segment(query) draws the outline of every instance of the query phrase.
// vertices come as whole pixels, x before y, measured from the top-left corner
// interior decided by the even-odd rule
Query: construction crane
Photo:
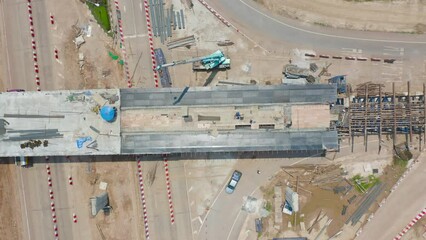
[[[193,58],[185,60],[174,61],[170,63],[167,63],[159,65],[156,68],[157,71],[162,69],[163,68],[169,67],[182,64],[193,63],[193,70],[209,70],[214,68],[225,69],[230,68],[230,59],[225,57],[222,51],[218,50],[212,54],[206,56]]]

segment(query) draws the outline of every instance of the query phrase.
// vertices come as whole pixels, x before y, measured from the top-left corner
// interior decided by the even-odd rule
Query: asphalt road
[[[128,57],[129,68],[134,87],[154,87],[154,83],[151,59],[148,40],[146,20],[144,8],[143,4],[141,0],[121,0],[119,3],[122,19],[125,42],[125,46],[127,51]]]
[[[283,49],[278,43],[288,44],[302,48],[307,48],[315,50],[319,52],[334,53],[340,53],[344,49],[352,49],[361,50],[366,57],[379,57],[383,55],[383,48],[388,47],[397,47],[405,49],[405,57],[415,59],[419,58],[423,59],[426,52],[426,34],[419,35],[391,33],[367,32],[333,29],[305,24],[291,19],[279,16],[274,16],[250,0],[237,0],[233,1],[223,0],[208,0],[208,3],[233,24],[257,42],[261,44],[265,44],[267,49],[273,51]],[[268,46],[268,40],[272,41]]]
[[[209,210],[202,220],[202,226],[197,230],[198,234],[196,239],[203,240],[207,240],[224,239],[222,240],[238,239],[241,232],[245,230],[242,229],[245,220],[250,214],[240,209],[244,203],[244,197],[253,196],[258,187],[267,183],[269,179],[279,171],[282,166],[290,166],[299,163],[305,163],[318,164],[323,163],[317,158],[306,158],[304,159],[295,158],[291,159],[279,159],[255,160],[245,159],[239,160],[235,168],[243,173],[242,177],[234,193],[228,194],[223,190],[228,182],[224,183],[223,188],[212,203]],[[256,174],[257,170],[260,170],[260,174]]]
[[[55,239],[54,234],[54,224],[52,220],[52,212],[50,208],[51,200],[49,196],[48,179],[45,163],[36,163],[32,168],[21,168],[19,175],[19,188],[21,196],[21,204],[23,211],[22,215],[23,217],[24,239]],[[66,163],[50,163],[52,184],[57,222],[58,234],[60,239],[91,239],[92,237],[88,227],[89,223],[89,215],[86,209],[79,208],[80,200],[73,192],[73,188],[78,186],[68,184],[68,177],[73,174],[72,163],[64,162]],[[77,223],[73,223],[73,216],[74,212],[77,216]],[[50,157],[50,162],[55,162],[56,157]]]
[[[371,239],[382,240],[393,239],[420,211],[426,207],[425,198],[426,200],[426,191],[424,191],[424,184],[426,181],[426,155],[424,151],[418,159],[420,161],[404,179],[397,188],[387,199],[385,204],[374,214],[374,218],[365,225],[361,234],[357,239]]]
[[[2,28],[2,36],[3,48],[6,55],[1,57],[5,58],[6,63],[4,67],[5,71],[4,76],[4,84],[6,89],[15,88],[21,88],[31,90],[35,90],[36,88],[34,77],[34,69],[33,65],[31,44],[27,6],[26,1],[2,1],[0,5]]]
[[[150,238],[153,239],[173,239],[173,236],[176,236],[176,227],[170,223],[170,214],[169,205],[166,188],[165,173],[164,174],[163,163],[160,161],[145,161],[142,165],[144,180],[146,204],[147,204],[147,209]]]
[[[35,77],[30,34],[27,1],[19,0],[21,1],[2,1],[0,4],[0,18],[2,22],[2,35],[3,49],[5,52],[5,62],[4,84],[6,89],[17,88],[21,88],[30,91],[36,91]],[[54,68],[54,63],[51,27],[49,20],[49,14],[46,7],[45,1],[33,1],[32,3],[34,28],[36,41],[39,70],[39,75],[41,84],[40,89],[47,90],[57,89],[60,84],[53,76]]]

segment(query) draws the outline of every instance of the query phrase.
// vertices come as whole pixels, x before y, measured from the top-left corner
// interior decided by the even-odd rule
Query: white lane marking
[[[126,12],[126,7],[127,6],[123,5],[123,11]]]
[[[188,210],[190,219],[192,219],[191,208],[193,202],[190,203],[192,204],[189,204],[190,200],[189,196],[189,192],[192,189],[192,185],[190,189],[190,190],[187,190],[186,194],[187,196],[187,201],[189,205],[188,206]],[[185,178],[185,189],[188,189],[188,183],[187,179],[186,170],[186,162],[184,162],[183,165],[184,174]],[[192,240],[194,240],[194,231],[192,222],[191,221],[190,225],[192,233],[191,236]]]
[[[193,187],[192,185],[188,190],[188,193],[192,191]]]
[[[64,76],[62,74],[58,73],[58,76],[63,79],[64,79]]]
[[[139,6],[141,11],[143,11],[142,3],[140,3]]]
[[[23,181],[22,173],[22,169],[21,168],[17,171],[19,171],[20,175],[22,191],[22,194],[24,202],[24,206],[26,218],[26,222],[28,234],[29,239],[31,239],[30,229],[29,226],[29,222],[27,206],[25,195],[25,189]]]
[[[236,223],[238,218],[242,211],[241,207],[237,215],[237,216],[234,221],[229,232],[228,237],[227,235],[227,240],[229,240],[230,237],[234,227]],[[253,195],[255,192],[259,187],[256,187],[250,194],[249,196],[253,196]]]
[[[341,48],[341,52],[352,53],[360,53],[360,54],[362,53],[362,49],[348,48]]]
[[[3,25],[3,27],[5,35],[5,45],[6,51],[7,67],[8,67],[7,72],[8,70],[9,83],[11,88],[13,87],[12,84],[11,70],[10,65],[9,53],[9,49],[7,45],[7,37],[5,22],[4,11],[3,4],[1,4],[1,13]]]
[[[216,202],[223,191],[228,183],[226,181],[225,183],[222,187],[220,191],[217,195],[216,197],[210,206],[211,207],[207,210],[206,215],[205,214],[203,221],[202,219],[202,223],[198,231],[199,232],[200,232],[209,214],[209,213],[213,207],[215,203]]]
[[[278,20],[263,13],[248,4],[244,1],[243,0],[239,0],[240,2],[248,7],[254,11],[264,16],[265,17],[270,19],[280,24],[290,28],[304,32],[321,36],[337,38],[343,39],[356,40],[363,41],[378,42],[397,43],[418,44],[426,44],[426,42],[418,41],[403,41],[395,40],[375,39],[360,38],[354,37],[348,37],[336,35],[328,34],[321,33],[308,30],[307,30],[293,26],[290,25]]]
[[[124,39],[131,39],[141,37],[145,37],[148,35],[146,34],[133,34],[135,35],[130,35],[124,36]]]

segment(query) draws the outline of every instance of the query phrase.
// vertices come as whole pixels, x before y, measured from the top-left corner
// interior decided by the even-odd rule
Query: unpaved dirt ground
[[[108,36],[100,27],[97,23],[86,5],[78,1],[72,1],[72,7],[68,7],[58,8],[58,3],[55,2],[55,9],[57,14],[62,13],[63,9],[67,9],[66,16],[59,18],[58,26],[56,30],[58,36],[55,40],[59,46],[60,57],[61,65],[58,69],[58,73],[65,83],[65,89],[86,89],[109,88],[119,88],[127,86],[123,76],[123,67],[116,61],[112,60],[108,53],[110,51],[116,55],[120,55],[120,49],[113,49],[114,44],[113,38]],[[91,32],[90,37],[85,34],[83,35],[85,43],[77,49],[73,41],[76,35],[76,30],[72,28],[74,25],[78,27],[91,26]],[[84,54],[84,66],[80,70],[79,61],[79,53]],[[67,0],[61,4],[70,4]],[[67,16],[73,12],[75,14]],[[74,11],[68,11],[69,8]]]
[[[369,31],[384,31],[395,32],[422,33],[426,33],[426,1],[422,0],[377,1],[364,1],[326,0],[254,0],[262,4],[267,8],[278,14],[300,20],[305,22],[323,26]]]
[[[226,71],[212,72],[192,72],[192,64],[179,65],[169,68],[172,81],[174,87],[195,86],[213,86],[217,85],[219,81],[225,81],[249,84],[251,80],[255,80],[259,84],[277,84],[281,83],[282,74],[281,71],[284,63],[288,62],[290,58],[283,45],[282,52],[276,52],[273,57],[266,53],[256,45],[226,26],[197,1],[193,1],[195,11],[190,10],[179,0],[173,0],[174,9],[185,9],[186,29],[177,30],[173,31],[173,36],[171,40],[187,36],[194,35],[197,43],[189,49],[181,47],[169,50],[157,40],[154,46],[162,48],[168,62],[175,60],[180,60],[203,56],[211,54],[217,50],[221,50],[225,55],[231,59],[231,69]],[[225,47],[216,45],[218,41],[229,40],[235,44]],[[201,25],[199,19],[204,19]]]
[[[4,164],[8,161],[5,159],[1,159],[2,163],[0,165],[0,216],[1,214],[0,223],[0,231],[1,239],[7,239],[14,240],[23,239],[23,235],[20,204],[18,187],[16,179],[17,170],[15,165],[11,164]]]
[[[348,186],[348,183],[342,177],[349,179],[357,173],[364,171],[362,167],[345,172],[349,169],[340,165],[352,165],[359,161],[355,159],[363,159],[370,156],[371,165],[375,168],[374,163],[378,157],[371,156],[377,154],[366,153],[359,151],[362,146],[355,147],[356,153],[354,158],[350,155],[346,157],[347,152],[340,153],[332,160],[335,164],[324,166],[313,166],[309,165],[291,168],[286,168],[278,173],[268,185],[261,187],[265,201],[272,203],[272,209],[271,214],[267,218],[262,220],[266,232],[263,233],[261,239],[267,239],[278,236],[293,236],[296,234],[314,239],[326,222],[327,217],[334,220],[326,230],[326,232],[329,237],[343,229],[344,232],[339,239],[352,239],[356,231],[362,225],[358,223],[356,226],[345,225],[345,222],[357,208],[361,202],[364,195],[353,188],[346,195],[342,193],[336,195],[333,191],[333,187],[338,186]],[[306,230],[311,226],[320,211],[327,216],[313,228],[311,235],[301,229],[299,224],[295,228],[287,228],[288,222],[294,223],[294,216],[283,215],[283,223],[281,226],[281,232],[273,228],[274,222],[274,209],[278,206],[274,206],[274,186],[282,186],[284,200],[286,186],[289,185],[295,191],[296,180],[296,176],[299,176],[299,205],[300,211],[297,220],[299,222],[304,221]],[[364,222],[370,214],[376,211],[380,202],[389,194],[390,190],[405,170],[401,167],[395,166],[388,166],[380,169],[380,182],[385,183],[385,188],[376,199],[375,202],[359,221]],[[388,157],[387,164],[391,162],[392,156],[383,152],[381,158]],[[342,215],[343,204],[348,206],[346,214]],[[348,199],[356,195],[355,201],[349,204]],[[413,152],[415,158],[419,153]],[[340,176],[337,180],[332,176]],[[416,236],[423,230],[421,228]],[[303,218],[300,214],[304,214]]]
[[[96,196],[103,192],[99,187],[100,182],[105,182],[108,184],[107,191],[112,209],[109,215],[105,215],[102,210],[98,213],[96,217],[91,218],[89,227],[92,234],[97,239],[101,239],[101,233],[108,239],[140,239],[143,234],[140,230],[142,230],[140,211],[139,207],[140,199],[138,194],[135,194],[137,189],[134,181],[136,175],[131,173],[136,173],[136,165],[134,162],[122,161],[123,157],[109,156],[95,157],[101,162],[85,163],[78,164],[78,177],[74,177],[83,181],[78,185],[83,187],[78,189],[79,195],[87,199],[88,205],[83,207],[88,208],[87,214],[90,214],[90,205],[88,200],[92,196]]]

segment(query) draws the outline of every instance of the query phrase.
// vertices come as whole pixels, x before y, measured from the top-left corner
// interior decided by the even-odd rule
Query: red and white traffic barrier
[[[240,31],[237,27],[233,25],[219,14],[218,12],[211,7],[203,0],[197,0],[204,6],[216,17],[224,24],[228,27],[230,27],[237,31],[236,32],[240,34],[254,44],[259,47],[263,50],[268,53],[270,53],[272,52],[268,50],[259,43],[255,41],[247,35]]]
[[[76,223],[77,223],[77,216],[74,212],[73,214],[73,222]]]
[[[123,30],[122,21],[121,19],[118,19],[119,35],[120,35],[121,47],[123,55],[124,67],[125,72],[127,80],[128,86],[128,88],[131,88],[132,86],[130,73],[128,64],[127,59],[127,53],[125,48],[124,39],[124,34]],[[120,11],[119,6],[119,2],[116,0],[114,1],[117,12],[118,11]]]
[[[158,88],[159,86],[158,78],[158,74],[156,70],[156,62],[154,50],[153,37],[151,25],[149,10],[148,0],[144,0],[144,8],[147,26],[148,34],[148,39],[150,48],[151,60],[152,64],[152,68],[154,72],[154,77],[155,87]]]
[[[211,7],[203,0],[199,0],[199,2],[203,5],[216,17],[223,23],[228,27],[231,27],[231,24],[217,12]]]
[[[141,199],[142,203],[143,213],[144,222],[145,232],[146,239],[149,240],[149,234],[148,217],[145,198],[144,192],[144,188],[142,172],[141,161],[139,156],[136,157],[138,168],[139,183],[140,189]]]
[[[55,22],[54,17],[50,12],[50,21],[51,25],[54,25]]]
[[[35,39],[34,22],[33,23],[32,9],[31,0],[28,0],[27,3],[28,13],[28,17],[30,28],[31,44],[33,51],[33,57],[34,67],[35,77],[36,87],[37,91],[41,91],[40,86],[40,79],[38,75],[39,71],[37,60],[36,48]]]
[[[175,219],[174,218],[174,210],[173,206],[171,190],[170,179],[167,157],[164,154],[163,159],[164,167],[166,179],[167,193],[168,197],[170,214],[170,218],[171,224],[174,224]]]
[[[420,213],[416,215],[416,217],[412,219],[408,225],[393,239],[395,240],[400,240],[404,234],[405,235],[422,217],[426,215],[426,208],[424,208]]]
[[[49,157],[47,156],[45,157],[46,163],[46,168],[48,176],[48,178],[49,196],[51,200],[50,204],[50,208],[52,213],[52,221],[54,224],[54,236],[57,237],[59,236],[58,231],[57,224],[56,226],[57,221],[56,210],[54,200],[53,202],[54,197],[54,193],[52,189],[52,181],[50,169],[50,165],[46,162],[49,162]]]
[[[69,176],[68,181],[69,181],[69,185],[73,185],[73,180],[72,176]]]

